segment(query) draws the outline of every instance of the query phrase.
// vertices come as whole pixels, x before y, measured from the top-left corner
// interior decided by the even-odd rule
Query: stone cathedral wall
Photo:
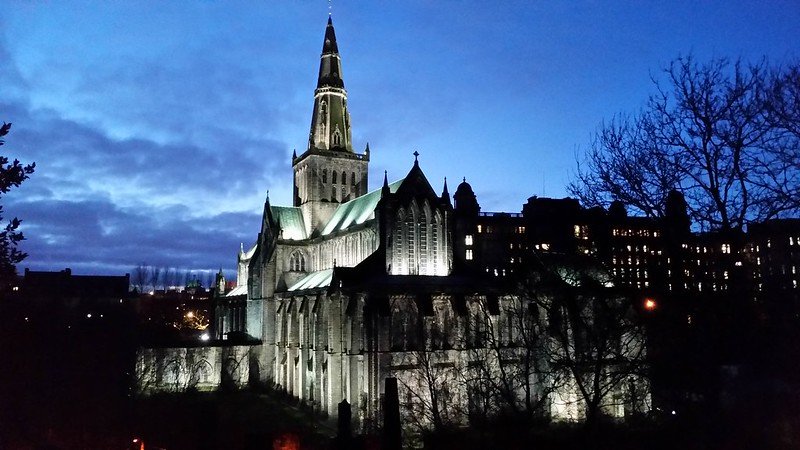
[[[260,366],[258,359],[260,352],[260,345],[237,345],[231,346],[210,345],[190,347],[138,348],[135,371],[135,388],[138,394],[147,395],[163,392],[183,392],[191,390],[210,391],[225,387],[235,389],[246,386],[253,376],[255,381],[260,378]]]

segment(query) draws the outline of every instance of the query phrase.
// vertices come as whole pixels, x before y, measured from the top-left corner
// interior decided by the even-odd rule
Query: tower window
[[[344,186],[347,182],[347,180],[346,173],[343,171],[341,175],[341,182]]]
[[[323,183],[327,183],[327,169],[323,169],[322,172],[322,181]]]
[[[332,172],[332,183],[335,184],[337,183],[337,172],[333,171]]]
[[[332,136],[333,145],[336,146],[340,146],[341,144],[341,134],[338,129],[338,125],[336,130],[335,130]]]
[[[355,173],[353,173],[355,172],[351,173],[351,185],[354,186],[355,186],[356,182]]]

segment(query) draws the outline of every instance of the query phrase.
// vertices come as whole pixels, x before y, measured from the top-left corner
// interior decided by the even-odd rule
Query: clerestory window
[[[305,259],[303,253],[298,250],[291,254],[290,259],[289,265],[291,271],[306,271]]]

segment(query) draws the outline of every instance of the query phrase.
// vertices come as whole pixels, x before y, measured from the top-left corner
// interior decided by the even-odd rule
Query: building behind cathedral
[[[675,192],[664,220],[629,217],[620,203],[607,210],[582,208],[576,200],[531,197],[519,213],[482,212],[471,186],[464,179],[451,198],[446,181],[436,191],[424,174],[416,154],[407,175],[391,182],[385,174],[379,188],[368,189],[369,146],[359,152],[354,149],[342,65],[333,25],[329,18],[326,28],[306,150],[293,156],[293,205],[287,206],[264,205],[261,227],[254,246],[238,251],[237,287],[217,299],[213,341],[188,348],[141,348],[137,365],[137,381],[142,392],[216,388],[221,385],[270,384],[334,416],[342,399],[352,404],[354,420],[365,430],[376,425],[380,418],[384,380],[393,376],[401,382],[401,401],[424,403],[418,374],[424,364],[444,372],[458,368],[468,371],[492,358],[484,351],[492,345],[504,348],[492,367],[519,362],[519,331],[509,326],[521,300],[516,281],[528,272],[533,258],[548,254],[583,255],[596,261],[609,276],[601,282],[626,287],[643,298],[696,298],[698,294],[744,292],[755,298],[765,291],[778,290],[796,295],[796,262],[800,254],[800,227],[794,220],[776,221],[753,228],[750,234],[692,234],[683,199]],[[576,394],[568,389],[551,393],[546,377],[530,380],[531,395],[546,402],[545,415],[575,420],[583,414]],[[632,401],[629,385],[619,386],[605,412],[618,417],[649,407],[649,391]],[[456,383],[446,387],[450,409],[468,416],[478,408],[477,387]],[[782,272],[759,270],[767,260],[782,260]]]

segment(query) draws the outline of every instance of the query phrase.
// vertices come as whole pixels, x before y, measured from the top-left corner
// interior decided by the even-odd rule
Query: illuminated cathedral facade
[[[480,387],[462,383],[463,374],[481,367],[491,372],[506,360],[519,360],[521,330],[512,325],[519,300],[494,271],[476,266],[479,204],[468,182],[462,182],[451,199],[445,180],[439,194],[425,177],[415,151],[413,164],[406,176],[391,183],[385,174],[379,189],[368,190],[369,145],[359,153],[352,146],[351,126],[341,60],[331,19],[326,28],[306,151],[293,155],[293,206],[273,206],[267,197],[256,244],[238,253],[237,287],[218,298],[213,328],[215,345],[175,349],[142,349],[137,369],[142,391],[214,388],[226,382],[241,385],[254,381],[279,388],[329,414],[336,415],[338,402],[348,400],[355,423],[365,430],[379,425],[386,377],[398,378],[401,400],[407,412],[422,411],[431,398],[426,392],[423,371],[438,373],[437,389],[447,393],[447,413],[460,423],[470,414],[480,413]],[[550,395],[550,415],[577,418],[580,414],[574,399],[554,397],[545,390],[546,381],[529,372],[521,383],[520,395],[541,399]],[[524,235],[524,226],[516,227],[518,237]],[[487,351],[490,340],[495,352]]]

